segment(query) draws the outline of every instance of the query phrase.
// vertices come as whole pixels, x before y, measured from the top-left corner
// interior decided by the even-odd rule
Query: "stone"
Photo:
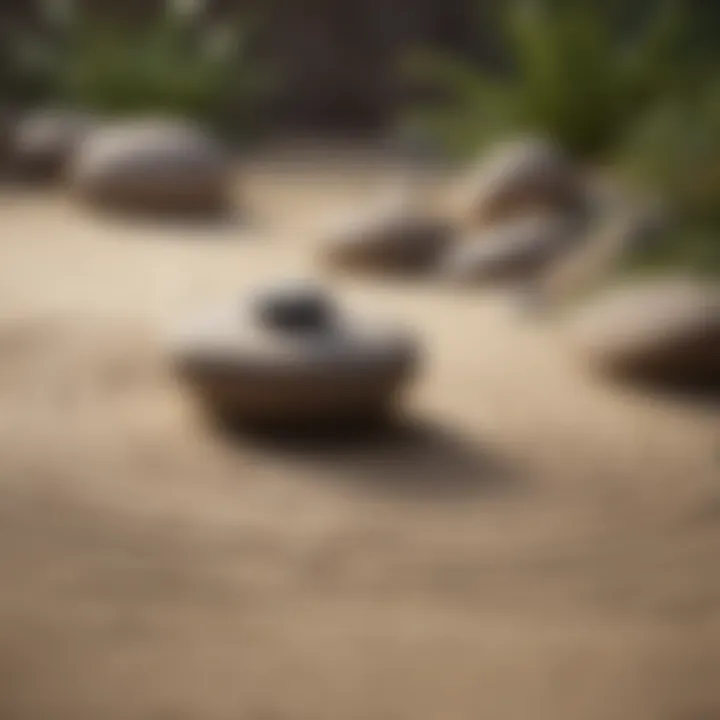
[[[346,314],[322,290],[303,284],[274,287],[254,293],[235,306],[185,324],[171,340],[172,357],[179,374],[214,416],[241,426],[299,428],[306,424],[328,425],[379,420],[389,415],[417,368],[419,356],[415,340],[404,331],[372,322],[362,322]]]
[[[572,343],[593,365],[609,373],[659,381],[701,383],[720,381],[720,286],[687,277],[674,277],[649,280],[608,290],[576,311],[569,320],[567,330]]]
[[[399,273],[422,272],[433,267],[445,249],[451,237],[451,225],[441,218],[423,210],[406,199],[398,197],[389,199],[341,218],[325,235],[321,242],[321,251],[324,262],[331,267],[345,270]]]
[[[584,202],[584,190],[579,175],[572,163],[556,145],[540,139],[523,139],[501,143],[484,156],[463,181],[456,197],[457,210],[461,221],[473,227],[482,226],[526,214],[551,211],[574,212],[581,210]]]
[[[160,119],[141,119],[114,124],[91,134],[82,144],[72,170],[72,183],[74,191],[88,202],[99,207],[133,213],[190,214],[215,214],[229,209],[230,169],[226,156],[219,144],[200,129],[189,123]]]
[[[64,179],[67,170],[81,142],[93,127],[94,122],[88,115],[64,110],[46,110],[32,113],[20,118],[14,127],[10,143],[10,162],[14,173],[23,179],[35,181],[58,181]]]
[[[571,246],[580,234],[578,225],[574,220],[560,216],[527,216],[478,231],[459,241],[443,260],[440,270],[442,276],[459,283],[492,283],[532,279],[552,260]]]

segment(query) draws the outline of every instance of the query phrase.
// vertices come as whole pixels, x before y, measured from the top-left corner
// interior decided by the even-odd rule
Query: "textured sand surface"
[[[252,173],[239,195],[251,212],[222,226],[125,223],[91,216],[58,197],[6,189],[0,196],[0,719],[5,720],[479,720],[717,720],[720,712],[720,418],[717,404],[616,388],[585,373],[544,325],[517,316],[501,297],[475,291],[458,293],[433,284],[329,278],[350,302],[412,324],[428,344],[425,371],[409,399],[409,426],[383,439],[325,447],[226,438],[206,427],[166,372],[158,344],[162,329],[188,307],[223,300],[260,278],[314,273],[312,231],[324,217],[375,186],[379,178],[292,174],[266,169]]]

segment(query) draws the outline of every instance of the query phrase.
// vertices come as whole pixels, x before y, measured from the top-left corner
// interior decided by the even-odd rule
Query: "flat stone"
[[[499,282],[520,280],[533,278],[539,270],[565,250],[575,241],[580,233],[576,222],[568,218],[553,216],[539,216],[516,219],[473,233],[459,241],[442,263],[441,275],[457,282],[468,283]]]
[[[172,337],[171,352],[177,371],[213,415],[248,425],[301,426],[305,423],[330,423],[382,417],[388,414],[417,369],[419,349],[411,336],[403,330],[371,322],[362,322],[341,312],[330,298],[316,293],[311,298],[306,289],[294,299],[287,288],[281,288],[276,298],[270,289],[243,299],[238,306],[211,313],[186,324]],[[324,308],[320,322],[295,323],[309,309]],[[273,309],[269,323],[266,310]],[[291,312],[295,300],[297,313]]]
[[[435,265],[451,238],[451,228],[448,222],[423,211],[408,202],[392,201],[355,212],[341,219],[326,234],[321,243],[321,252],[323,260],[332,267],[349,270],[402,273],[409,273],[426,270]]]
[[[679,277],[648,281],[608,291],[576,312],[568,326],[572,342],[592,364],[606,371],[654,380],[711,382],[720,381],[720,286],[687,278]]]

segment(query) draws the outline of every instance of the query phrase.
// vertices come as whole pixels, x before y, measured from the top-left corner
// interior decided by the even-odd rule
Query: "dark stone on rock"
[[[262,292],[253,300],[254,312],[266,328],[282,332],[327,332],[335,318],[335,308],[330,298],[317,288],[302,284],[291,284]]]

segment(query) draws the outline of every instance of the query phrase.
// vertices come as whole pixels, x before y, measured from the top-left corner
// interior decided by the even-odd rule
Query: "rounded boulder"
[[[73,167],[72,180],[75,191],[88,202],[100,207],[128,212],[172,214],[214,214],[227,210],[229,203],[230,173],[226,156],[217,142],[194,125],[173,121],[152,120],[121,123],[95,132],[83,142]]]

